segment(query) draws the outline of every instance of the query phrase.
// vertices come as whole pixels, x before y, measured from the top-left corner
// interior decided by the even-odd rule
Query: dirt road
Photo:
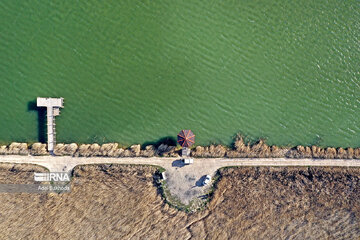
[[[345,160],[339,159],[298,159],[276,158],[244,158],[240,159],[216,158],[198,158],[194,159],[194,163],[190,165],[183,165],[182,161],[178,158],[161,158],[157,157],[149,158],[116,158],[90,157],[86,158],[65,156],[66,157],[40,156],[28,156],[2,155],[0,158],[0,163],[27,163],[40,165],[46,167],[52,172],[63,172],[71,171],[76,165],[89,164],[108,164],[112,163],[117,164],[144,164],[157,165],[166,169],[166,174],[168,187],[171,193],[179,198],[182,202],[186,204],[195,197],[201,196],[208,190],[209,186],[202,186],[202,180],[205,175],[214,175],[217,169],[228,166],[328,166],[351,167],[360,167],[360,159],[349,159]]]

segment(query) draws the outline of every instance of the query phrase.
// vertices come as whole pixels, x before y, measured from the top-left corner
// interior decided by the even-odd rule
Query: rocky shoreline
[[[255,143],[245,143],[243,137],[238,136],[235,140],[231,148],[221,145],[199,146],[194,147],[191,151],[191,157],[204,157],[208,158],[215,157],[242,158],[306,158],[349,159],[355,158],[360,160],[360,148],[338,148],[330,147],[324,148],[316,146],[304,146],[288,147],[270,146],[266,144],[264,140],[260,140]],[[121,148],[118,143],[107,143],[100,145],[96,143],[90,144],[80,144],[73,143],[69,144],[57,144],[54,150],[54,155],[59,156],[90,157],[153,157],[157,156],[164,157],[179,157],[181,153],[181,149],[175,146],[171,146],[166,144],[161,144],[158,146],[152,145],[148,145],[141,149],[141,144],[133,145],[127,148]],[[0,155],[32,155],[36,156],[43,155],[49,155],[46,144],[40,143],[31,144],[14,142],[9,145],[0,145]]]

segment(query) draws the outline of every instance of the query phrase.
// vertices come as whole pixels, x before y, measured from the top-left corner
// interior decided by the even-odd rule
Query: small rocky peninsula
[[[193,157],[212,158],[217,157],[240,158],[305,158],[350,159],[355,158],[360,159],[360,148],[340,148],[328,147],[324,148],[317,146],[300,146],[290,147],[268,146],[264,140],[260,140],[255,143],[245,143],[243,137],[237,136],[232,147],[229,147],[221,145],[199,146],[192,148],[191,155]],[[168,145],[164,143],[159,145],[148,145],[142,148],[140,144],[134,145],[127,148],[120,147],[118,143],[107,143],[100,145],[96,143],[90,144],[78,144],[74,143],[68,144],[61,143],[56,145],[53,154],[57,156],[92,157],[96,156],[103,157],[153,157],[157,156],[162,157],[179,157],[181,149],[175,146]],[[14,142],[9,145],[4,145],[0,146],[0,155],[32,155],[36,156],[43,155],[49,155],[46,144],[40,143],[35,143],[31,144]]]

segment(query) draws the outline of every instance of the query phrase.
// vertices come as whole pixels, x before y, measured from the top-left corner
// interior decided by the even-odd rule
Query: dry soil
[[[153,183],[153,174],[157,168],[148,166],[100,165],[89,165],[75,167],[71,193],[57,194],[0,193],[0,239],[170,239],[360,239],[360,168],[300,167],[248,167],[228,168],[220,170],[221,177],[212,199],[205,210],[190,214],[176,210],[165,204]],[[32,171],[46,171],[38,166],[24,165],[0,164],[0,183],[32,183]]]

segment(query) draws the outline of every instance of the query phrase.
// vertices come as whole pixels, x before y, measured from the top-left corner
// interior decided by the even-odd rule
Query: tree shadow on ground
[[[176,141],[175,137],[171,136],[167,136],[165,137],[158,139],[160,140],[155,141],[151,141],[145,142],[142,146],[143,150],[146,146],[150,145],[154,145],[156,148],[162,144],[165,144],[169,146],[175,146],[177,145],[177,141]]]
[[[34,100],[28,102],[28,111],[36,111],[38,115],[38,127],[37,125],[38,131],[38,141],[43,143],[46,142],[46,108],[42,107],[41,108],[37,107],[36,100]]]

